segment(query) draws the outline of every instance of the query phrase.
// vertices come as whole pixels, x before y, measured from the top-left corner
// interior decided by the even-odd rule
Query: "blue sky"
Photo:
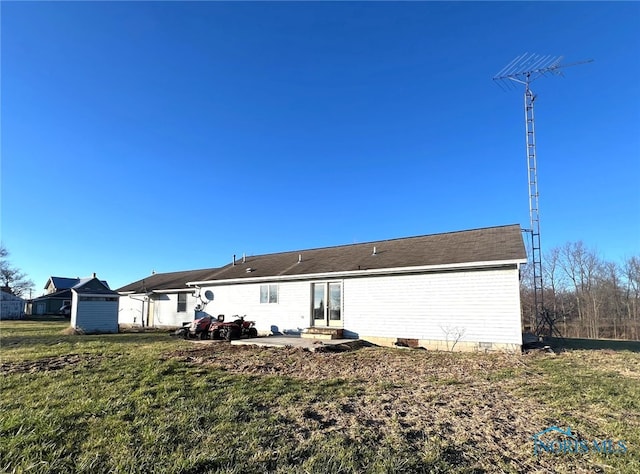
[[[591,64],[567,68],[564,75],[534,81],[542,250],[580,240],[607,259],[619,262],[640,252],[640,3],[328,2],[192,2],[2,2],[1,6],[2,239],[14,264],[28,273],[40,293],[49,275],[74,277],[97,273],[115,288],[152,273],[222,266],[236,254],[260,254],[517,223],[529,228],[528,197],[522,88],[504,92],[491,78],[512,59],[525,52],[565,56],[565,63],[594,58]]]

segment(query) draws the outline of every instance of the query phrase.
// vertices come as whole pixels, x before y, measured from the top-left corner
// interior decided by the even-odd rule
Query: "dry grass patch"
[[[217,344],[204,346],[170,338],[167,334],[63,335],[64,323],[0,323],[0,412],[0,472],[74,473],[86,472],[175,473],[344,473],[619,472],[640,473],[640,354],[627,352],[577,351],[554,355],[462,354],[372,347],[341,353],[312,353],[290,348],[282,349]],[[622,456],[591,453],[534,456],[532,435],[552,425],[570,428],[584,439],[625,439],[630,450]]]
[[[346,353],[315,353],[293,348],[269,348],[220,344],[177,351],[166,356],[191,364],[225,372],[261,378],[271,376],[290,377],[317,384],[344,383],[356,392],[352,395],[317,396],[301,397],[286,404],[277,403],[269,409],[288,417],[298,443],[329,434],[361,444],[363,434],[369,443],[396,444],[416,453],[424,460],[443,461],[445,465],[464,471],[487,472],[604,472],[607,465],[599,456],[573,456],[533,456],[533,435],[552,425],[580,422],[579,427],[596,427],[595,435],[616,436],[602,424],[602,407],[607,405],[607,400],[584,407],[578,398],[564,397],[562,410],[558,410],[554,402],[557,381],[548,375],[554,368],[572,371],[578,377],[590,377],[582,372],[588,368],[605,373],[617,372],[621,377],[627,372],[638,375],[638,357],[606,353],[565,353],[560,355],[541,353],[524,355],[452,353],[368,348]],[[640,429],[637,417],[634,425]]]

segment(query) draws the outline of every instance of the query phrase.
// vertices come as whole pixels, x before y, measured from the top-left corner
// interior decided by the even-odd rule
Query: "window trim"
[[[178,313],[187,311],[187,293],[177,293],[177,311]],[[181,301],[182,298],[185,301]]]
[[[279,304],[279,284],[275,283],[269,283],[265,284],[260,284],[260,304]]]
[[[321,280],[311,282],[310,291],[310,301],[311,325],[318,327],[343,327],[344,323],[344,280]],[[340,301],[338,307],[338,319],[331,318],[331,287],[336,284],[339,289],[339,295]],[[316,301],[316,288],[320,288],[323,292],[321,301],[322,305],[322,311],[321,318],[316,318],[316,309],[315,305]]]

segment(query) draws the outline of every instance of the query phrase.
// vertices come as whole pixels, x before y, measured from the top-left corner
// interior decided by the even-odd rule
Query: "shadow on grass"
[[[45,322],[66,322],[70,321],[70,317],[66,317],[62,315],[46,314],[48,315],[27,315],[19,321]]]
[[[604,350],[623,351],[640,352],[640,341],[618,340],[596,339],[568,338],[551,338],[549,342],[552,347],[555,347],[570,350]]]

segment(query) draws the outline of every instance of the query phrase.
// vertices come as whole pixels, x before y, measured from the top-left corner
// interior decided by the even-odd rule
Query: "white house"
[[[333,328],[347,338],[359,338],[383,345],[403,344],[435,349],[519,351],[522,341],[519,284],[519,267],[527,261],[520,227],[516,225],[503,226],[324,248],[236,258],[228,264],[219,268],[153,275],[119,289],[120,299],[119,323],[172,327],[192,319],[196,308],[213,315],[246,314],[262,334],[320,332]],[[206,291],[209,299],[202,298]]]

